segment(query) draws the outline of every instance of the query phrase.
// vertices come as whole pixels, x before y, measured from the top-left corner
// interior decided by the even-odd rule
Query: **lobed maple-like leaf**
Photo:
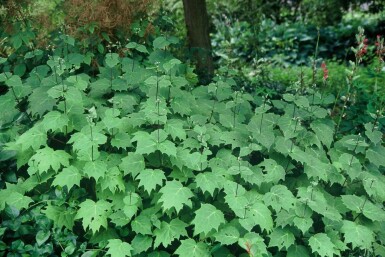
[[[211,255],[208,248],[208,245],[202,242],[198,242],[198,244],[195,240],[191,239],[185,239],[187,240],[182,240],[180,245],[175,252],[175,254],[181,257],[210,257]]]
[[[44,173],[49,171],[50,168],[56,172],[60,171],[59,170],[62,166],[67,167],[69,166],[69,160],[73,157],[66,152],[62,150],[55,150],[49,147],[45,147],[36,151],[36,152],[31,158],[28,163],[31,166],[35,168],[38,172],[40,174]]]
[[[106,254],[111,256],[112,257],[130,257],[132,253],[131,252],[133,249],[131,245],[129,243],[121,241],[120,239],[109,239],[108,242],[107,246],[108,250],[106,253]]]
[[[318,233],[310,237],[309,241],[309,245],[312,249],[312,253],[316,253],[320,255],[322,257],[332,257],[335,255],[339,255],[339,252],[336,247],[328,236],[324,233]]]
[[[224,214],[214,206],[210,204],[201,204],[201,207],[196,211],[195,212],[195,217],[193,221],[191,222],[194,226],[194,234],[197,235],[201,233],[205,234],[206,236],[211,230],[217,231],[220,225],[225,223]]]
[[[60,186],[62,187],[67,186],[68,190],[70,190],[73,186],[77,185],[79,188],[82,177],[82,176],[78,169],[77,168],[73,166],[68,166],[70,167],[65,168],[59,173],[56,176],[52,183],[52,185],[56,186]]]
[[[104,200],[100,200],[96,202],[87,198],[85,201],[79,204],[80,209],[78,211],[74,219],[82,219],[82,224],[84,229],[88,228],[94,233],[100,230],[101,227],[107,228],[108,226],[107,222],[107,218],[111,209],[112,204]]]
[[[153,190],[155,190],[158,185],[161,186],[163,185],[163,181],[166,180],[166,176],[165,176],[163,171],[158,169],[153,169],[155,170],[150,169],[146,169],[142,171],[141,171],[137,177],[135,178],[140,181],[139,183],[139,187],[143,186],[146,191],[147,191],[150,195]]]
[[[160,189],[161,196],[159,200],[157,200],[161,203],[164,210],[170,210],[174,207],[177,213],[182,209],[184,205],[190,206],[191,208],[192,203],[190,199],[194,196],[194,195],[189,188],[183,186],[179,181],[173,180],[174,181],[170,181],[166,182],[165,186]]]
[[[357,247],[364,250],[370,250],[374,241],[374,235],[373,231],[369,228],[351,221],[345,220],[344,219],[341,231],[344,235],[344,242],[347,243],[351,243],[353,248]]]
[[[50,219],[52,220],[55,227],[60,228],[64,227],[70,230],[72,230],[74,223],[76,212],[72,209],[66,208],[63,206],[56,206],[49,204],[42,212]]]
[[[187,233],[186,228],[188,225],[184,222],[177,218],[172,220],[170,221],[172,222],[168,223],[162,220],[160,227],[155,229],[153,234],[155,235],[154,248],[156,248],[160,245],[163,245],[163,247],[167,247],[169,245],[175,240],[179,240],[181,236],[187,236]]]

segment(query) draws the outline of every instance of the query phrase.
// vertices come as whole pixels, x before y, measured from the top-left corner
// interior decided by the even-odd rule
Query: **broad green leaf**
[[[18,192],[9,190],[10,189],[3,189],[3,194],[0,194],[0,203],[1,209],[4,209],[6,203],[7,204],[19,210],[23,209],[27,209],[30,203],[34,202],[33,201],[30,197],[24,195]]]
[[[299,245],[294,245],[290,246],[287,252],[287,257],[310,257],[308,250],[305,246]]]
[[[89,176],[87,177],[94,178],[96,182],[97,181],[101,178],[104,177],[108,170],[107,171],[107,166],[106,162],[98,160],[91,162],[86,162],[84,166],[83,171],[84,175]]]
[[[346,220],[344,220],[342,225],[341,232],[344,233],[344,242],[347,243],[351,243],[354,249],[355,248],[357,247],[364,250],[368,250],[372,248],[372,244],[374,241],[374,234],[372,230],[365,226],[357,224],[354,222]]]
[[[119,62],[119,54],[115,53],[108,53],[107,55],[106,53],[105,59],[106,65],[111,68],[115,67]]]
[[[181,236],[187,236],[187,233],[186,228],[188,225],[179,219],[177,218],[178,219],[174,219],[169,223],[162,221],[160,227],[155,229],[153,233],[155,235],[154,248],[158,248],[161,244],[165,247],[166,247],[172,243],[175,239],[179,240]]]
[[[178,119],[169,119],[165,125],[165,127],[164,128],[167,133],[170,134],[174,141],[175,140],[178,138],[179,140],[183,140],[186,139],[186,132],[184,128],[183,129],[184,123],[182,120]]]
[[[153,252],[148,255],[148,257],[170,257],[171,255],[164,251],[155,251],[157,252]]]
[[[191,208],[192,203],[190,199],[194,196],[190,189],[186,187],[184,187],[179,181],[173,180],[175,181],[170,181],[166,182],[165,186],[160,189],[161,196],[159,200],[158,200],[161,204],[162,202],[162,207],[166,212],[166,210],[170,210],[174,207],[177,213],[182,209],[184,205],[190,206]]]
[[[289,229],[283,228],[275,228],[271,234],[269,236],[270,240],[269,245],[269,247],[278,247],[279,250],[286,249],[286,250],[295,243],[295,238],[293,234]]]
[[[206,236],[211,230],[217,231],[220,225],[225,223],[224,214],[214,206],[210,204],[201,204],[201,207],[196,211],[195,212],[195,217],[193,221],[192,220],[192,224],[194,224],[194,234],[197,235],[203,232]]]
[[[134,179],[141,171],[145,169],[145,164],[143,156],[139,154],[135,153],[129,152],[126,157],[123,158],[121,164],[118,166],[123,170],[124,174],[124,175],[131,174]]]
[[[381,207],[374,205],[371,201],[355,195],[345,195],[341,196],[343,204],[349,209],[357,213],[361,213],[368,218],[374,221],[385,221],[385,212]]]
[[[71,209],[67,209],[63,206],[56,206],[49,204],[46,208],[46,209],[41,211],[48,217],[48,218],[52,220],[55,227],[60,228],[64,227],[70,230],[72,230],[76,213],[75,211]]]
[[[157,148],[160,152],[169,156],[173,156],[175,157],[177,153],[177,149],[174,143],[168,140],[164,140],[166,141],[159,143],[161,144],[157,144]]]
[[[42,125],[40,124],[34,126],[30,129],[22,134],[16,141],[16,144],[21,145],[21,150],[24,151],[31,147],[34,151],[35,150],[39,149],[41,146],[45,146],[47,142],[47,134]]]
[[[367,194],[371,197],[380,202],[385,202],[385,177],[380,173],[376,174],[372,174],[364,171],[363,176],[363,185],[365,189]]]
[[[263,175],[266,183],[277,183],[281,180],[284,180],[285,178],[285,171],[283,167],[274,160],[272,159],[265,159],[263,162],[258,165],[259,166],[264,167],[264,170],[265,174]]]
[[[214,234],[214,236],[216,240],[217,241],[224,245],[231,245],[237,242],[240,238],[240,234],[237,228],[236,227],[229,224],[225,224],[222,228],[220,228],[218,232]]]
[[[131,245],[129,243],[121,241],[120,239],[109,239],[108,242],[107,246],[108,250],[106,253],[106,254],[111,256],[112,257],[124,257],[128,256],[128,257],[132,256],[131,253],[131,252],[133,249]]]
[[[332,141],[333,143],[334,131],[334,124],[332,120],[326,119],[320,119],[313,121],[310,125],[311,128],[315,133],[318,139],[328,148],[330,148]]]
[[[366,131],[365,132],[366,135],[373,144],[376,145],[380,142],[381,142],[383,135],[383,133],[376,128],[374,126],[372,123],[366,123],[364,126]]]
[[[366,153],[366,157],[370,162],[371,163],[378,167],[382,166],[385,167],[385,157],[384,159],[385,153],[385,147],[380,145],[378,145],[368,149]]]
[[[335,255],[339,255],[339,252],[336,247],[332,242],[330,238],[324,233],[319,233],[310,237],[309,241],[309,245],[312,249],[312,253],[317,253],[322,257],[329,256],[327,257],[332,257]]]
[[[144,45],[136,43],[137,42],[131,42],[127,44],[126,47],[130,49],[134,49],[138,51],[139,52],[144,53],[148,53],[148,51]]]
[[[362,166],[359,160],[353,155],[347,153],[343,153],[339,158],[339,160],[335,162],[333,162],[333,165],[338,169],[347,173],[348,176],[353,180],[357,178],[362,172]]]
[[[43,120],[42,123],[46,131],[52,130],[53,131],[58,131],[56,130],[62,131],[64,127],[68,125],[69,121],[69,119],[67,115],[59,112],[57,111],[51,111],[45,115]]]
[[[49,238],[51,235],[50,231],[47,231],[42,230],[38,231],[38,232],[35,237],[37,245],[40,246],[46,242]]]
[[[202,242],[198,242],[198,244],[195,240],[191,239],[185,239],[187,240],[182,240],[180,245],[175,252],[175,254],[181,257],[210,257],[211,255],[208,248],[208,245]]]
[[[198,189],[199,187],[202,192],[207,192],[212,196],[213,196],[215,189],[219,188],[220,187],[218,183],[218,176],[216,175],[212,172],[203,172],[205,173],[200,173],[195,177],[195,181],[197,185]]]
[[[68,190],[69,190],[75,185],[80,186],[80,182],[82,178],[81,174],[77,168],[73,166],[68,166],[70,167],[65,168],[58,174],[56,176],[52,183],[52,185],[56,186],[60,186],[62,187],[67,186]]]
[[[132,230],[137,234],[150,235],[152,235],[152,226],[151,222],[150,217],[144,214],[141,214],[135,218],[131,223]]]
[[[266,205],[261,202],[255,202],[257,203],[250,204],[248,203],[245,207],[243,211],[244,212],[244,216],[241,220],[240,218],[240,223],[246,230],[251,231],[254,227],[255,225],[259,225],[262,231],[263,230],[264,230],[268,232],[272,230],[273,228],[273,221],[272,217],[271,212],[267,207]]]
[[[116,133],[111,140],[111,144],[113,147],[117,147],[119,150],[119,148],[123,149],[127,149],[127,148],[132,146],[131,141],[131,136],[126,133]]]
[[[119,168],[115,166],[111,168],[105,173],[105,175],[97,182],[100,183],[101,190],[106,190],[107,188],[110,192],[114,193],[117,191],[122,191],[122,193],[125,189],[125,186],[122,173],[119,169]]]
[[[281,208],[285,210],[289,210],[295,207],[296,199],[292,193],[292,192],[288,190],[286,186],[282,185],[274,185],[270,190],[270,192],[267,192],[263,197],[264,202],[269,206],[271,206],[276,212],[280,212]]]
[[[134,256],[146,251],[150,248],[151,248],[153,241],[151,237],[138,234],[134,238],[131,242],[131,245],[133,249],[133,252],[132,252]]]
[[[146,169],[142,171],[141,171],[137,177],[135,178],[140,181],[139,183],[139,187],[143,186],[146,192],[147,190],[148,194],[151,194],[152,190],[156,190],[157,185],[161,186],[163,185],[163,181],[167,179],[166,178],[163,171],[158,169],[153,169],[155,170],[150,169]]]
[[[143,131],[140,131],[134,134],[135,135],[133,139],[132,138],[132,142],[137,142],[136,149],[136,153],[139,154],[149,154],[155,152],[157,149],[157,143],[151,135]]]
[[[28,163],[31,166],[37,169],[38,173],[41,174],[49,171],[50,168],[56,172],[58,172],[61,166],[68,167],[69,165],[69,159],[73,157],[72,156],[62,150],[53,150],[53,149],[49,147],[45,147],[45,148],[37,150],[35,155],[32,156]]]
[[[243,237],[238,240],[238,245],[243,248],[247,253],[248,249],[252,255],[252,256],[259,257],[264,257],[268,256],[268,252],[265,245],[264,240],[260,235],[254,232],[246,233]]]
[[[80,209],[78,211],[74,219],[82,219],[82,224],[84,229],[88,228],[94,233],[98,232],[101,227],[107,228],[108,226],[107,222],[107,218],[111,209],[112,204],[104,200],[100,200],[95,202],[87,198],[85,201],[79,204]]]

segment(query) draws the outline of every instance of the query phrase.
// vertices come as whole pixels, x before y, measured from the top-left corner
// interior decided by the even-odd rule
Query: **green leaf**
[[[179,219],[177,218],[178,219],[174,219],[169,223],[162,221],[160,227],[155,229],[153,235],[154,233],[155,239],[154,244],[154,248],[158,248],[158,246],[162,244],[164,248],[165,247],[169,246],[175,239],[179,240],[181,236],[187,236],[187,233],[186,228],[188,225]]]
[[[149,195],[152,191],[156,189],[157,185],[162,186],[163,184],[163,180],[166,180],[166,178],[163,171],[158,169],[153,169],[155,170],[150,169],[146,169],[142,171],[141,171],[137,177],[135,178],[140,181],[139,183],[139,187],[143,186],[146,191],[147,191]]]
[[[200,173],[195,177],[195,181],[198,187],[199,188],[200,188],[202,192],[208,192],[212,197],[214,194],[215,189],[219,188],[219,182],[218,184],[219,179],[217,175],[216,175],[212,172],[203,172],[205,173]]]
[[[266,184],[267,183],[277,183],[281,180],[284,180],[285,178],[285,172],[284,168],[275,161],[276,160],[270,159],[265,159],[263,162],[258,165],[259,166],[264,167],[264,172],[265,172],[264,176]]]
[[[123,242],[119,239],[109,239],[108,242],[107,246],[108,250],[106,254],[111,256],[112,257],[121,257],[132,256],[131,253],[132,249],[133,250],[132,246],[128,243],[127,242]]]
[[[291,246],[290,246],[287,252],[287,256],[285,257],[310,257],[308,250],[305,246],[299,245],[293,245]]]
[[[358,196],[354,195],[345,195],[341,196],[343,204],[349,209],[357,213],[363,213],[363,215],[370,219],[374,221],[385,221],[385,211],[380,207],[375,205],[370,201]]]
[[[167,140],[157,145],[157,148],[160,152],[169,156],[173,156],[175,157],[177,153],[177,149],[174,143],[168,140]]]
[[[105,175],[108,171],[106,162],[98,160],[91,162],[86,162],[84,166],[83,171],[84,175],[89,176],[87,177],[94,178],[96,182],[97,181],[101,178],[105,176]]]
[[[206,235],[213,230],[218,231],[218,229],[220,225],[225,223],[224,214],[214,206],[210,204],[201,204],[201,208],[196,211],[195,212],[195,217],[193,221],[192,220],[192,224],[194,224],[194,235],[199,235],[197,234],[203,233]]]
[[[149,53],[145,46],[141,44],[139,44],[135,42],[131,42],[127,44],[126,47],[130,49],[134,49],[138,51],[138,52],[145,53]]]
[[[123,149],[127,149],[127,148],[132,146],[131,141],[131,136],[126,133],[116,133],[111,140],[111,144],[113,147],[117,147],[119,150],[119,148]]]
[[[289,210],[295,207],[296,199],[292,193],[292,192],[288,190],[286,186],[282,185],[274,185],[270,190],[270,192],[267,192],[263,197],[264,202],[269,206],[271,206],[276,212],[280,212],[281,208],[285,210]]]
[[[157,143],[152,136],[148,133],[143,131],[140,131],[134,134],[135,135],[133,139],[132,138],[132,142],[137,142],[136,151],[137,154],[149,154],[155,152],[157,149]]]
[[[111,68],[115,67],[119,62],[119,54],[115,53],[108,53],[107,55],[106,53],[105,59],[106,65]]]
[[[334,131],[334,123],[332,120],[328,119],[320,119],[313,121],[310,125],[311,128],[315,133],[318,139],[328,148],[330,148],[332,141],[333,143]]]
[[[60,186],[62,187],[67,186],[68,190],[69,190],[75,185],[80,186],[80,182],[82,178],[81,174],[77,168],[73,166],[68,166],[70,167],[65,168],[57,175],[56,176],[52,183],[52,185],[56,186]]]
[[[48,231],[40,230],[36,235],[36,237],[35,235],[37,245],[40,246],[46,242],[49,238],[51,235],[50,231]]]
[[[145,164],[143,156],[139,154],[129,152],[126,157],[123,158],[121,164],[118,166],[124,171],[124,175],[131,174],[133,178],[137,176],[141,171],[145,169]]]
[[[107,218],[111,209],[112,204],[104,200],[100,200],[95,202],[87,198],[85,201],[79,204],[80,209],[78,211],[74,219],[82,219],[82,224],[84,229],[89,228],[94,233],[98,232],[101,227],[107,228],[108,226],[107,222]]]
[[[318,233],[309,238],[309,244],[312,250],[312,253],[317,253],[322,257],[328,256],[329,257],[333,257],[335,253],[335,255],[339,255],[339,251],[337,250],[335,245],[334,245],[329,237],[324,233]]]
[[[354,222],[346,220],[344,220],[342,225],[341,232],[344,233],[344,242],[347,243],[351,243],[353,248],[353,249],[357,247],[364,250],[368,250],[372,248],[372,244],[374,241],[374,234],[372,230],[365,226],[357,224]]]
[[[207,244],[200,242],[197,243],[195,240],[191,239],[181,240],[181,245],[179,246],[175,252],[175,254],[181,257],[211,257]]]
[[[254,232],[251,232],[246,234],[241,238],[239,239],[238,244],[240,246],[246,251],[248,251],[249,250],[251,255],[257,257],[262,257],[269,256],[265,245],[264,240],[260,235]]]
[[[378,145],[368,149],[366,153],[366,158],[373,164],[378,167],[382,166],[385,167],[385,157],[384,159],[385,153],[385,147],[380,145]]]
[[[118,167],[114,166],[115,167],[110,168],[101,179],[99,182],[100,184],[101,189],[104,190],[108,189],[110,192],[114,193],[117,191],[124,191],[125,189],[125,185],[123,179],[123,175],[121,171],[120,171]]]
[[[41,124],[38,125],[36,125],[27,131],[22,134],[16,141],[16,144],[21,145],[21,150],[24,151],[31,147],[34,151],[38,149],[42,146],[46,145],[47,140],[47,136],[46,132]]]
[[[135,218],[131,223],[132,230],[136,233],[139,234],[148,235],[152,235],[152,229],[151,231],[152,225],[152,224],[149,216],[148,216],[144,214],[141,214]]]
[[[214,234],[214,236],[216,240],[217,241],[224,245],[231,245],[237,242],[240,238],[240,234],[237,228],[227,223],[221,228],[220,228],[218,232]]]
[[[266,206],[266,205],[261,202],[256,202],[252,204],[248,204],[244,207],[243,214],[244,212],[244,216],[241,220],[240,218],[240,223],[246,230],[251,231],[255,225],[259,225],[262,230],[266,230],[268,232],[272,230],[274,226],[271,214],[271,212]]]
[[[375,126],[371,123],[366,123],[364,126],[366,131],[365,132],[366,135],[373,144],[376,145],[382,141],[383,133],[377,129],[372,127]]]
[[[58,131],[56,130],[63,131],[63,128],[68,125],[69,121],[69,119],[67,115],[59,112],[57,111],[51,111],[45,115],[43,120],[42,123],[46,131],[52,130],[53,131]]]
[[[32,156],[28,163],[32,167],[36,168],[40,175],[41,174],[47,172],[51,167],[56,173],[60,168],[61,166],[68,167],[69,165],[69,159],[73,157],[72,156],[62,150],[53,150],[53,149],[49,147],[45,147],[45,148],[37,150],[35,155]]]
[[[15,191],[7,192],[8,190],[6,189],[7,191],[4,191],[4,199],[2,196],[0,199],[0,206],[4,206],[4,203],[8,204],[8,205],[13,207],[19,210],[23,209],[27,209],[30,203],[34,202],[33,201],[31,198],[20,193]]]
[[[186,205],[191,207],[192,203],[190,199],[190,198],[194,196],[193,194],[189,188],[185,187],[178,181],[174,180],[175,181],[170,181],[166,182],[166,185],[160,189],[161,196],[159,200],[160,203],[162,203],[162,207],[166,212],[166,210],[170,210],[174,207],[177,213],[182,209],[184,205]]]
[[[133,254],[134,256],[147,251],[150,247],[151,249],[152,243],[153,241],[151,237],[138,234],[134,238],[131,242],[131,245],[133,249]]]
[[[70,230],[72,230],[76,213],[75,211],[71,209],[67,209],[63,206],[56,206],[49,204],[46,208],[46,209],[41,211],[47,216],[47,217],[53,221],[55,227],[60,228],[64,227]]]
[[[269,245],[269,247],[278,247],[279,250],[286,249],[287,249],[294,244],[295,240],[295,238],[291,231],[289,229],[283,228],[278,228],[277,226],[269,236],[270,240]]]

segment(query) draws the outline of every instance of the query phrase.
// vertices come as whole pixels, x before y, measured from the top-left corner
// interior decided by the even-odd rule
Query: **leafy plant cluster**
[[[380,25],[383,21],[382,16],[368,16],[356,14],[358,15],[346,18],[335,26],[326,26],[318,27],[312,23],[296,22],[289,21],[278,23],[268,18],[264,19],[259,23],[254,24],[246,20],[238,20],[230,15],[226,16],[222,15],[214,20],[216,30],[212,35],[214,51],[219,58],[219,63],[225,63],[229,62],[241,65],[246,62],[247,63],[254,59],[267,58],[276,65],[287,68],[293,65],[306,65],[313,55],[319,32],[319,57],[327,59],[335,58],[340,61],[346,61],[353,58],[350,50],[350,46],[354,45],[355,40],[354,36],[359,26],[363,26],[369,38],[374,40],[377,34],[383,34],[384,28]]]
[[[190,67],[174,57],[169,51],[178,41],[175,37],[159,36],[150,44],[132,41],[122,47],[111,46],[98,62],[97,70],[90,68],[93,60],[92,52],[81,51],[73,38],[63,35],[61,43],[47,55],[37,50],[28,51],[21,57],[32,67],[22,74],[9,58],[2,58],[0,109],[0,142],[1,176],[0,207],[2,220],[0,249],[2,256],[150,256],[213,257],[226,256],[363,256],[385,255],[385,194],[383,130],[382,109],[369,114],[360,134],[341,132],[339,120],[329,116],[336,97],[307,84],[303,77],[279,97],[272,98],[254,91],[248,92],[234,80],[230,69],[223,69],[209,86],[196,86],[196,78]]]

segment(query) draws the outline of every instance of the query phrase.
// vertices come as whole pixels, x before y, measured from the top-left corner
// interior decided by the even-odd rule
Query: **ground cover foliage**
[[[209,86],[200,86],[191,66],[172,56],[173,47],[179,43],[175,36],[158,35],[145,43],[138,34],[123,44],[110,44],[104,48],[86,48],[72,36],[60,33],[58,43],[53,49],[29,49],[27,38],[13,41],[16,52],[9,58],[1,58],[0,135],[1,184],[0,207],[2,217],[0,251],[2,256],[147,256],[154,257],[179,256],[183,257],[226,256],[385,256],[385,192],[382,99],[372,98],[377,104],[365,113],[365,122],[351,130],[344,129],[354,116],[349,113],[352,104],[349,99],[360,63],[359,59],[349,65],[345,91],[337,98],[324,89],[329,81],[326,65],[321,70],[314,61],[314,76],[307,79],[299,73],[297,82],[275,94],[246,88],[234,78],[235,70],[223,66]],[[360,44],[353,50],[358,59],[364,44],[362,30],[357,39]],[[146,24],[133,27],[137,31],[145,31]]]

